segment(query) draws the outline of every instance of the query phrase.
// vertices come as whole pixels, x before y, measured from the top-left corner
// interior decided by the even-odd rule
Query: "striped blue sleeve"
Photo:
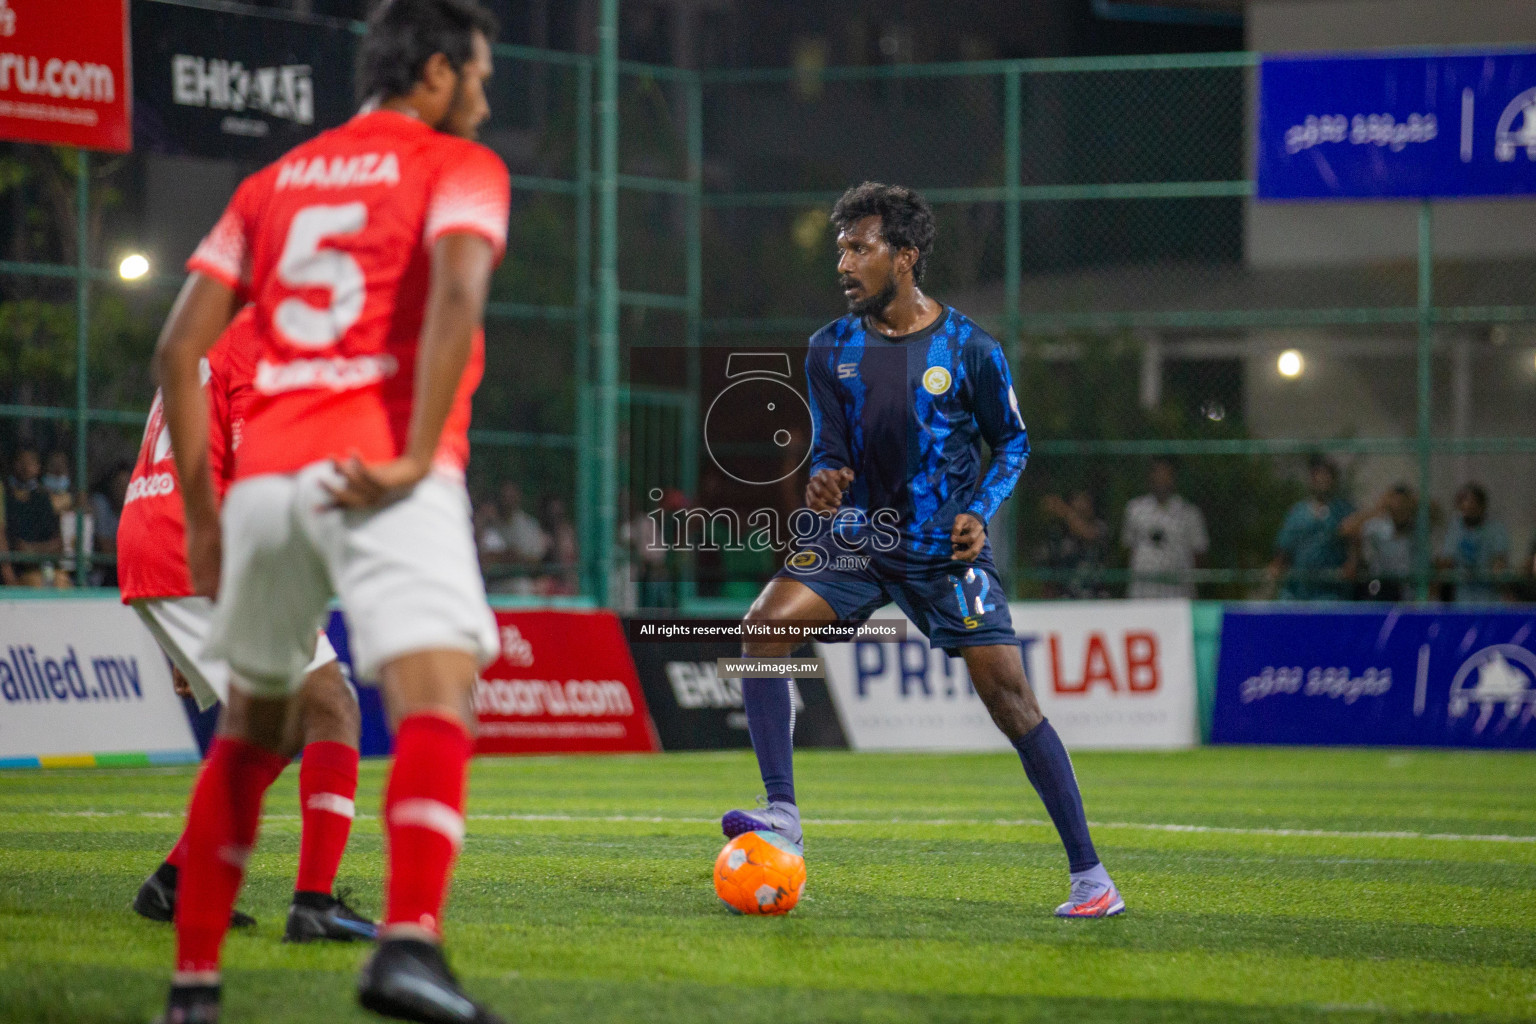
[[[813,345],[808,352],[805,364],[814,437],[810,472],[812,476],[824,469],[848,468],[852,463],[848,447],[848,430],[844,408],[832,372],[833,348]]]
[[[966,511],[987,523],[1012,493],[1025,466],[1030,450],[1027,433],[1013,387],[1009,368],[1001,346],[994,342],[988,346],[979,346],[970,371],[971,375],[973,410],[978,426],[992,453],[992,462]]]

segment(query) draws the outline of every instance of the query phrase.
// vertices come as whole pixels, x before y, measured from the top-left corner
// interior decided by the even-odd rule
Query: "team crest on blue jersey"
[[[925,390],[934,395],[942,395],[949,389],[952,382],[951,374],[947,369],[941,366],[930,366],[923,375],[922,383]]]
[[[821,552],[811,549],[805,549],[791,555],[786,562],[786,566],[792,571],[804,573],[815,571],[825,562]]]
[[[860,365],[856,362],[849,362],[837,364],[837,375],[839,379],[847,380],[857,378]]]

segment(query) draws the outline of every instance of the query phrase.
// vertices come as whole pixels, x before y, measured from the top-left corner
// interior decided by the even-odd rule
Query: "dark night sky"
[[[781,66],[790,63],[805,40],[822,40],[830,64],[874,63],[886,60],[923,61],[981,58],[1236,50],[1243,48],[1242,28],[1230,25],[1160,25],[1096,17],[1091,0],[947,0],[943,3],[903,0],[689,0],[624,0],[621,8],[623,57],[662,63],[673,63],[679,36],[673,23],[680,6],[697,10],[691,34],[692,62],[702,66]],[[481,0],[502,19],[502,41],[577,50],[588,49],[598,0]],[[359,19],[375,0],[307,0],[313,13]],[[247,0],[263,7],[302,8],[306,0]]]

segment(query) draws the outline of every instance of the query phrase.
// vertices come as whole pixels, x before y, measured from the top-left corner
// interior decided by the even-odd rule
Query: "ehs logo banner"
[[[127,0],[0,0],[0,138],[122,152],[131,149],[131,84],[129,78]]]
[[[1225,612],[1212,737],[1214,742],[1509,747],[1536,748],[1536,611],[1422,611],[1387,609],[1319,613],[1277,610]]]
[[[271,11],[260,17],[241,12],[236,4],[220,10],[175,3],[136,3],[133,8],[136,130],[139,150],[265,163],[326,129],[344,123],[355,110],[351,77],[355,39],[344,22]]]
[[[120,604],[99,599],[0,601],[0,763],[66,755],[142,753],[167,762],[196,761],[197,747],[179,698],[174,695],[167,661],[134,612]]]
[[[719,657],[740,658],[740,641],[638,640],[631,631],[631,649],[653,721],[664,750],[751,748],[740,679],[719,677],[716,668]],[[800,679],[795,682],[795,747],[847,748],[847,744],[824,679]]]
[[[1189,747],[1198,741],[1190,608],[1185,600],[1023,603],[1009,605],[1026,674],[1042,710],[1069,747],[1085,749],[1144,749]],[[971,681],[963,660],[931,648],[913,626],[905,642],[818,645],[818,654],[826,660],[827,681],[851,745],[856,749],[933,749],[1008,750],[1011,745],[992,722]]]

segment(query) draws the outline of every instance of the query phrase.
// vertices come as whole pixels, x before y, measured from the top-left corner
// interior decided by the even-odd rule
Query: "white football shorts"
[[[381,667],[399,656],[429,650],[461,650],[474,655],[482,667],[495,658],[499,645],[494,617],[488,605],[472,534],[470,502],[462,481],[433,472],[401,498],[379,508],[359,511],[326,508],[331,498],[322,483],[340,487],[341,479],[329,462],[314,463],[293,474],[267,474],[238,481],[228,490],[223,507],[223,558],[220,591],[206,653],[224,659],[254,693],[288,693],[313,653],[314,636],[332,597],[338,597],[347,621],[355,677],[376,681]]]
[[[132,606],[162,649],[187,680],[200,710],[205,710],[217,703],[227,702],[230,674],[227,662],[205,656],[203,650],[212,627],[215,604],[205,597],[187,597],[139,600],[132,602]],[[303,669],[300,679],[317,669],[337,660],[337,653],[323,631],[318,633],[313,657]]]

